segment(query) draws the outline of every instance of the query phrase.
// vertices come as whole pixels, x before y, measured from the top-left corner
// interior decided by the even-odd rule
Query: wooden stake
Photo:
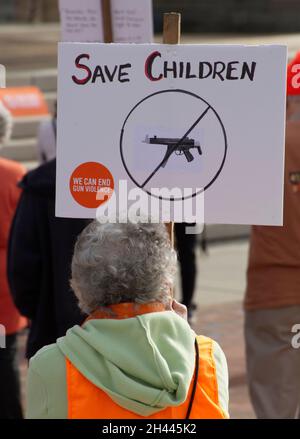
[[[181,28],[181,14],[172,12],[173,13],[165,13],[164,16],[163,38],[163,43],[166,44],[180,44]]]
[[[181,28],[181,14],[172,12],[173,13],[165,13],[164,16],[163,39],[163,44],[180,44]],[[167,229],[169,234],[172,245],[174,248],[174,221],[166,224]]]
[[[112,43],[113,41],[112,17],[111,8],[111,1],[109,0],[101,0],[102,6],[103,29],[104,35],[104,42],[107,43]]]

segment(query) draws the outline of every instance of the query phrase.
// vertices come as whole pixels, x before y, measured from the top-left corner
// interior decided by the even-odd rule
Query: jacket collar
[[[166,310],[165,305],[159,302],[154,302],[145,304],[141,304],[129,302],[127,303],[122,303],[116,304],[101,308],[93,312],[86,320],[87,321],[95,319],[123,319],[136,317],[137,315],[141,315],[149,313],[157,312],[161,312]]]

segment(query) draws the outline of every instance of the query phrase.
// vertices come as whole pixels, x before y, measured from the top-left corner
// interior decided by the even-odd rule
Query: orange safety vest
[[[224,419],[228,417],[219,405],[218,396],[218,387],[215,362],[213,355],[213,341],[209,338],[202,336],[198,336],[197,341],[199,349],[198,370],[198,374],[197,383],[194,383],[195,375],[192,380],[186,401],[181,405],[164,409],[146,418],[149,419],[185,419],[194,387],[194,397],[189,419]],[[145,418],[120,406],[111,399],[109,395],[85,378],[70,361],[66,358],[67,399],[68,401],[68,419],[145,419]],[[138,313],[132,310],[132,304],[113,305],[114,311],[122,311],[123,316],[111,317],[105,316],[105,318],[117,318],[132,317]],[[140,305],[138,314],[153,312],[154,308],[160,308],[155,304],[149,305]],[[103,314],[98,312],[93,314],[89,319],[94,318],[103,318]],[[124,315],[124,307],[126,311]]]

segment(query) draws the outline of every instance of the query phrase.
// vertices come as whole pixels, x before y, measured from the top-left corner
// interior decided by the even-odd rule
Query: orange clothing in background
[[[25,327],[27,322],[19,313],[13,303],[9,289],[6,272],[7,248],[9,232],[10,228],[20,195],[20,190],[17,186],[17,183],[21,180],[25,173],[25,168],[20,164],[6,159],[0,158],[0,324],[4,325],[7,334],[12,334]]]
[[[286,128],[286,148],[284,190],[284,216],[283,227],[255,226],[252,229],[249,256],[249,263],[247,275],[247,285],[245,303],[245,308],[249,310],[273,308],[294,305],[300,305],[300,121],[288,121]]]

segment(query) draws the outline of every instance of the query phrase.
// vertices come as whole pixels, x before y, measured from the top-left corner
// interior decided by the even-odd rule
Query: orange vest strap
[[[203,336],[197,336],[197,341],[198,341],[200,361],[199,368],[200,366],[199,375],[206,378],[201,381],[201,386],[211,400],[218,404],[219,404],[218,391],[218,387],[215,361],[213,355],[213,340],[207,337]]]

